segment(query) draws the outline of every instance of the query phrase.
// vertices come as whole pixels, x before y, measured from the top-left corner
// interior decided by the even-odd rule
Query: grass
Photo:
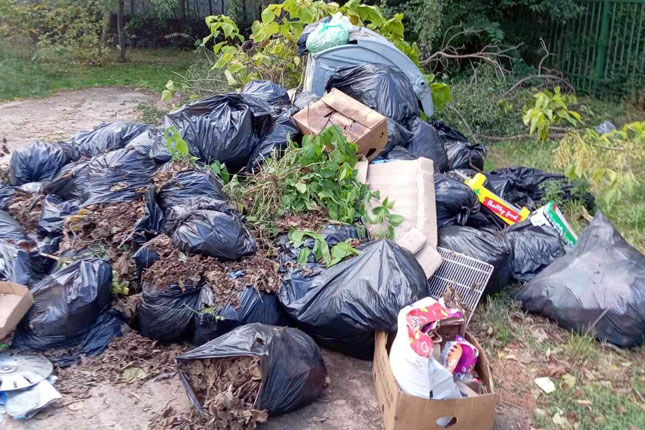
[[[524,313],[520,308],[520,304],[512,299],[519,286],[515,285],[482,301],[470,326],[488,353],[499,392],[524,406],[535,430],[645,429],[645,371],[642,364],[645,360],[645,346],[629,350],[616,350],[595,340],[590,335],[571,333],[539,316]],[[611,204],[597,200],[598,209],[605,213],[629,243],[645,253],[645,164],[645,160],[633,160],[632,168],[640,183],[636,187]],[[486,170],[510,166],[527,166],[557,173],[554,151],[558,142],[539,143],[528,139],[487,144]],[[484,93],[488,101],[467,100],[461,102],[463,116],[472,121],[477,133],[500,136],[518,132],[514,125],[503,124],[499,110],[491,102],[500,89],[460,88],[455,92],[467,98],[469,91],[481,100]],[[611,103],[587,97],[579,97],[579,108],[587,126],[593,126],[609,119],[618,126],[644,118],[645,114],[624,103]],[[579,234],[588,223],[582,204],[569,202],[560,206],[571,225]],[[548,376],[556,384],[556,391],[548,395],[540,391],[534,383],[534,378]],[[465,130],[459,118],[447,114],[446,122],[452,121],[458,129]],[[464,115],[463,109],[478,104],[479,108]],[[485,114],[485,118],[469,118],[472,113]],[[515,113],[506,120],[515,123],[518,117]]]
[[[26,48],[10,47],[0,38],[0,100],[46,97],[59,90],[68,89],[80,89],[101,86],[126,86],[160,93],[168,80],[173,78],[174,72],[185,73],[194,61],[194,52],[176,49],[133,49],[128,52],[128,62],[124,64],[109,60],[117,57],[114,52],[107,53],[108,60],[102,65],[98,66],[79,64],[65,58],[55,57]]]

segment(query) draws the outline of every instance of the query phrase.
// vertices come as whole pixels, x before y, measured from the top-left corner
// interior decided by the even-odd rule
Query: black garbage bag
[[[160,206],[165,213],[172,208],[182,208],[201,207],[216,208],[227,206],[227,198],[222,189],[222,185],[218,177],[209,171],[192,169],[177,173],[174,177],[163,185],[160,189],[158,194]]]
[[[438,230],[438,246],[461,253],[493,265],[494,269],[485,290],[487,295],[498,291],[510,283],[512,279],[513,256],[512,247],[509,241],[503,234],[487,229],[478,230],[467,226],[448,226]]]
[[[63,167],[59,173],[52,181],[45,185],[43,192],[45,194],[52,194],[57,196],[64,200],[75,200],[79,201],[82,199],[84,190],[87,185],[88,179],[87,179],[89,160],[81,161],[70,163]]]
[[[76,261],[46,277],[30,289],[34,299],[34,304],[20,323],[14,339],[13,346],[18,349],[39,350],[70,347],[80,344],[92,325],[98,318],[101,312],[108,307],[111,297],[112,267],[109,261],[93,258]]]
[[[580,332],[590,332],[598,339],[622,347],[630,347],[641,345],[645,338],[645,256],[628,244],[603,213],[597,212],[591,223],[582,233],[574,249],[556,260],[519,291],[517,297],[526,311],[538,313],[553,320],[568,329]]]
[[[36,242],[27,236],[20,225],[11,215],[4,211],[0,211],[0,280],[13,282],[28,286],[31,286],[43,278],[51,266],[51,259],[40,256],[40,251]]]
[[[305,108],[311,104],[319,100],[321,97],[312,92],[307,91],[303,91],[296,94],[294,99],[293,104],[296,109],[301,110]]]
[[[6,211],[9,204],[13,196],[16,188],[7,183],[2,183],[0,186],[0,210]]]
[[[535,209],[547,203],[545,199],[549,187],[554,187],[558,189],[558,197],[560,201],[579,200],[583,202],[587,208],[592,208],[594,203],[594,197],[588,192],[577,189],[574,184],[568,182],[564,175],[556,173],[551,173],[532,168],[519,166],[498,169],[486,174],[487,180],[486,187],[504,199],[511,203],[531,209]]]
[[[137,319],[139,330],[142,335],[154,339],[165,341],[179,340],[190,333],[194,316],[199,312],[201,300],[202,284],[185,286],[173,285],[160,290],[155,285],[144,284]]]
[[[473,144],[469,143],[467,138],[461,133],[451,128],[445,124],[439,121],[432,121],[431,123],[437,131],[440,138],[444,145],[447,155],[448,161],[450,165],[450,169],[475,169],[483,172],[486,153],[485,146],[478,144]]]
[[[176,127],[188,146],[191,154],[207,164],[217,161],[225,164],[230,170],[235,171],[245,167],[258,142],[259,137],[265,135],[272,126],[275,112],[273,108],[259,98],[249,95],[226,94],[214,96],[188,104],[166,115],[164,124],[165,128]]]
[[[445,172],[451,169],[450,167],[446,151],[442,142],[433,126],[419,118],[415,118],[412,122],[410,130],[414,135],[409,142],[408,147],[409,152],[417,158],[424,157],[433,160],[434,172]]]
[[[38,250],[37,245],[33,242],[26,240],[16,244],[0,240],[0,280],[12,282],[27,286],[31,286],[35,284],[45,276],[41,271],[49,267],[41,267],[41,262],[38,256]]]
[[[163,164],[172,160],[172,154],[168,146],[168,142],[163,131],[155,129],[140,136],[134,140],[143,140],[145,135],[146,140],[151,141],[151,146],[148,153],[149,157],[159,164]]]
[[[387,156],[387,154],[396,148],[403,147],[407,149],[410,142],[414,137],[414,133],[402,125],[391,118],[387,118],[388,143],[379,156]]]
[[[270,415],[282,414],[309,404],[319,398],[323,390],[327,373],[320,349],[310,336],[295,328],[270,326],[258,323],[254,323],[239,327],[228,333],[194,349],[178,357],[177,361],[185,363],[194,360],[243,356],[259,356],[262,378],[261,388],[255,408],[259,410],[267,410]],[[185,373],[180,370],[180,376],[192,405],[203,415],[204,411],[191,386]]]
[[[462,181],[454,179],[452,177],[442,174],[434,174],[434,180],[437,224],[438,228],[454,225],[465,225],[471,216],[479,213],[481,207],[478,199],[473,190]]]
[[[37,141],[25,146],[15,149],[12,154],[10,162],[10,167],[8,171],[9,178],[12,185],[20,185],[33,182],[48,181],[53,179],[68,161],[62,148],[58,145],[41,141]]]
[[[131,237],[132,241],[139,246],[151,239],[162,233],[165,219],[164,214],[156,200],[156,195],[154,187],[150,186],[147,191],[145,196],[146,208],[144,215],[139,219],[133,230]]]
[[[132,256],[139,273],[153,265],[154,263],[160,259],[159,254],[150,248],[147,243],[138,248]]]
[[[151,128],[151,126],[145,124],[121,122],[115,123],[104,123],[96,127],[92,130],[81,131],[68,141],[73,149],[72,159],[75,161],[82,157],[92,158],[105,152],[123,148],[135,137]]]
[[[27,240],[27,238],[23,229],[19,223],[6,211],[0,211],[0,241],[4,242],[9,241],[13,243],[17,243],[22,241]]]
[[[177,221],[172,236],[174,245],[185,252],[197,253],[218,258],[234,260],[241,257],[255,254],[257,246],[255,241],[242,221],[241,216],[234,210],[221,211],[206,209],[198,209],[188,214],[182,219]]]
[[[386,154],[381,154],[378,158],[373,161],[373,163],[381,162],[381,160],[413,160],[417,159],[408,149],[402,146],[396,146]]]
[[[146,154],[158,161],[150,152],[155,148],[158,141],[166,143],[165,137],[163,131],[155,128],[149,128],[131,139],[125,147],[125,149],[129,149],[136,150],[144,154]],[[168,159],[160,162],[162,163],[170,160],[171,157],[168,151]]]
[[[272,129],[264,136],[260,138],[256,146],[250,156],[246,168],[246,172],[252,172],[259,167],[264,160],[272,156],[275,150],[280,153],[288,147],[289,143],[298,139],[301,134],[300,129],[292,117],[296,110],[292,108],[285,108],[282,112],[273,125]]]
[[[267,103],[271,106],[288,106],[291,104],[289,96],[286,89],[282,86],[270,81],[254,80],[249,82],[242,88],[241,93],[259,98]]]
[[[412,254],[391,241],[379,240],[359,247],[362,253],[323,271],[317,275],[312,275],[309,266],[305,271],[297,270],[286,277],[280,291],[279,298],[287,313],[299,327],[312,336],[322,345],[361,359],[369,359],[373,356],[374,332],[379,330],[396,331],[398,310],[428,295],[425,273]]]
[[[113,339],[122,335],[122,326],[128,322],[121,312],[114,309],[108,309],[100,314],[96,321],[92,324],[80,345],[70,351],[69,355],[63,355],[57,354],[53,357],[48,357],[52,363],[58,367],[67,367],[78,362],[82,355],[89,356],[94,356],[102,354],[107,348]]]
[[[512,273],[515,280],[522,283],[530,281],[542,270],[558,258],[565,254],[565,247],[557,231],[549,226],[533,226],[530,221],[527,220],[522,222],[515,224],[506,231],[506,235],[512,245],[513,251],[513,266]]]
[[[157,168],[157,164],[145,154],[133,149],[120,149],[92,158],[87,167],[86,177],[87,183],[83,191],[81,206],[86,206],[101,203],[115,203],[135,200],[141,196],[141,190],[147,188],[151,181],[153,175]]]
[[[52,194],[44,197],[41,212],[38,223],[38,230],[40,234],[54,236],[63,234],[64,219],[68,216],[76,213],[80,209],[77,201],[72,200],[64,201],[59,197]]]
[[[195,315],[192,343],[198,346],[229,332],[239,326],[252,323],[261,323],[276,326],[286,326],[289,321],[278,300],[276,295],[256,290],[253,286],[248,286],[238,294],[239,307],[236,308],[228,304],[219,309],[213,309],[212,289],[204,287],[202,297],[203,305],[209,306],[213,311],[206,312],[201,311]]]
[[[405,126],[408,122],[419,116],[420,112],[416,94],[406,75],[401,71],[392,67],[383,65],[363,64],[363,65],[341,68],[335,71],[329,78],[326,84],[326,91],[336,88],[344,93],[357,100],[385,116]]]
[[[444,145],[450,166],[451,169],[472,168],[483,171],[485,162],[486,151],[484,146],[479,144],[473,144],[462,141],[446,141]]]

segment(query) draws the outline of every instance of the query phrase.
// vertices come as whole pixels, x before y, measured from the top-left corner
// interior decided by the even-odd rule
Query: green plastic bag
[[[349,29],[351,25],[345,16],[339,15],[341,16],[336,16],[328,23],[321,23],[308,37],[306,43],[307,50],[312,53],[316,53],[337,46],[348,44],[349,40]]]

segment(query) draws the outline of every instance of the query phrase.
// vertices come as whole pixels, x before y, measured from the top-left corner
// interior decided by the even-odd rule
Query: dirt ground
[[[29,421],[18,422],[0,414],[0,428],[9,430],[42,429],[54,430],[72,428],[79,430],[115,429],[133,430],[150,428],[149,420],[172,404],[176,412],[188,412],[191,407],[177,374],[165,380],[149,380],[141,384],[119,384],[98,380],[87,374],[90,387],[88,398],[63,397],[58,403]],[[157,104],[158,96],[121,88],[94,88],[85,90],[63,92],[49,98],[19,101],[0,104],[0,143],[5,136],[9,151],[36,139],[53,140],[70,137],[78,131],[91,128],[102,122],[140,119],[136,107],[139,103],[147,101]],[[311,405],[291,413],[271,418],[259,428],[263,430],[327,430],[382,429],[382,421],[375,395],[370,362],[354,359],[335,352],[324,350],[324,356],[330,380],[330,384],[321,399]],[[507,399],[499,398],[495,430],[528,430],[526,409],[513,405],[512,396]],[[0,164],[8,164],[9,156],[2,156]]]
[[[101,87],[82,90],[61,92],[48,98],[13,101],[0,104],[0,144],[6,139],[6,145],[9,151],[35,140],[54,141],[71,137],[78,131],[90,129],[103,122],[134,120],[138,119],[139,112],[135,109],[141,102],[159,103],[159,96],[126,88],[114,87]],[[1,155],[0,164],[8,164],[10,155]]]

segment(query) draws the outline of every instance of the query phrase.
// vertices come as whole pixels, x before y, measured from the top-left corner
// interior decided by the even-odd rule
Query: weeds
[[[147,124],[151,125],[156,126],[161,124],[165,115],[165,111],[159,109],[154,105],[147,101],[139,103],[136,107],[136,110],[140,112],[141,116],[141,121]]]
[[[564,352],[571,362],[576,363],[585,363],[597,359],[599,354],[598,347],[598,343],[594,338],[587,334],[571,333],[571,334],[567,342],[564,346]]]

